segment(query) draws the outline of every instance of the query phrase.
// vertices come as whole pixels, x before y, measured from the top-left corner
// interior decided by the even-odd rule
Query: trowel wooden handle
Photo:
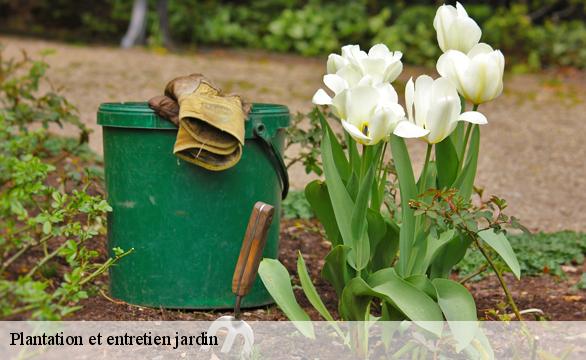
[[[257,202],[254,206],[250,217],[234,273],[232,284],[232,292],[239,297],[245,296],[251,289],[257,274],[259,265],[266,242],[268,232],[274,213],[274,207],[262,202]]]

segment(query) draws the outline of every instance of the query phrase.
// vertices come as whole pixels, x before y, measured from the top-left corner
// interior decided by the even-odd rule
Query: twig
[[[32,276],[35,272],[58,254],[67,244],[67,242],[64,242],[52,252],[39,261],[27,274],[26,276]]]
[[[107,295],[103,290],[104,289],[100,289],[99,292],[105,299],[115,304],[120,305],[126,305],[135,307],[139,308],[143,308],[140,306],[128,303],[124,301],[116,300]]]
[[[50,234],[41,239],[39,242],[29,242],[10,258],[1,265],[0,270],[0,274],[4,272],[8,267],[24,253],[33,247],[44,243],[53,237],[53,236],[54,235]]]
[[[473,237],[476,244],[482,254],[486,259],[489,264],[497,276],[501,286],[503,289],[510,305],[518,320],[522,320],[521,314],[509,290],[501,273],[496,266],[490,256],[485,250],[480,243],[478,239],[474,233]]]
[[[79,282],[79,285],[82,286],[87,283],[91,281],[95,278],[100,275],[106,270],[114,263],[118,261],[122,258],[128,255],[134,251],[134,247],[122,254],[109,259],[104,263],[96,270],[91,274]]]
[[[488,266],[487,264],[483,264],[472,273],[468,275],[459,281],[460,284],[463,284],[470,280],[476,276],[482,273],[486,270]]]

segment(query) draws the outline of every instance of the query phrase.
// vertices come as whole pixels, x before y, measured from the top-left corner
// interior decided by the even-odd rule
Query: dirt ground
[[[565,280],[547,275],[536,277],[523,277],[520,282],[511,277],[507,277],[507,282],[520,310],[535,309],[542,311],[545,318],[551,320],[586,320],[586,290],[574,290],[573,286],[578,280],[581,273],[586,270],[586,264],[582,269],[568,274]],[[323,301],[335,318],[337,313],[337,302],[334,290],[320,277],[319,272],[323,265],[323,259],[329,250],[329,243],[321,236],[319,223],[312,221],[302,221],[293,220],[281,222],[280,259],[294,277],[294,285],[299,285],[296,270],[296,256],[297,250],[301,251],[314,284]],[[111,298],[105,292],[82,301],[83,308],[68,319],[76,320],[213,320],[222,315],[230,315],[231,311],[177,311],[142,307],[125,303]],[[497,310],[506,300],[495,276],[489,276],[480,281],[466,284],[476,299],[479,318],[498,320],[492,311]],[[286,320],[284,314],[275,306],[244,310],[242,315],[244,320]],[[299,302],[313,320],[322,320],[319,315],[304,296],[300,286],[295,286],[295,294]],[[525,316],[525,320],[535,320],[533,313]],[[503,314],[502,309],[498,314]]]
[[[586,167],[583,162],[586,157],[586,73],[573,70],[556,70],[533,75],[508,75],[505,81],[505,93],[496,100],[479,108],[489,118],[489,124],[482,128],[482,142],[477,184],[485,188],[485,193],[497,195],[509,200],[509,213],[518,217],[532,230],[553,231],[567,229],[581,231],[586,230],[586,190]],[[310,110],[313,92],[321,86],[321,78],[325,70],[325,58],[313,59],[248,51],[202,50],[196,53],[169,54],[142,49],[123,50],[112,47],[67,44],[0,35],[0,42],[8,56],[16,56],[22,48],[32,55],[46,49],[54,50],[54,54],[46,57],[51,66],[48,74],[56,88],[61,86],[66,97],[79,108],[81,119],[94,130],[90,140],[91,147],[101,154],[101,129],[96,123],[96,112],[100,103],[111,101],[142,101],[161,93],[167,81],[176,76],[196,72],[202,72],[215,81],[226,91],[240,93],[250,101],[288,104],[292,112]],[[291,176],[293,188],[302,189],[308,178],[301,167],[292,167]],[[425,71],[432,74],[436,71],[407,67],[398,83]],[[410,145],[417,162],[421,163],[424,149],[421,142],[412,141]]]

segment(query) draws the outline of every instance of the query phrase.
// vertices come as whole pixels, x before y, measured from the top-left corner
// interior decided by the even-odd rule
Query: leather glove
[[[244,122],[248,111],[247,107],[238,96],[230,95],[223,95],[215,85],[201,74],[192,74],[174,79],[168,83],[165,89],[165,95],[152,98],[149,102],[150,107],[160,116],[169,120],[179,127],[178,133],[173,152],[179,157],[187,161],[213,171],[225,170],[235,165],[241,157],[244,143]]]

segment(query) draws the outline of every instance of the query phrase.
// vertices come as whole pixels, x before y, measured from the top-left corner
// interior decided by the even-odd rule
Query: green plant
[[[306,55],[316,55],[332,51],[340,46],[340,42],[356,42],[361,40],[363,36],[368,30],[368,16],[365,3],[361,1],[345,3],[345,5],[322,3],[318,1],[309,1],[303,8],[294,10],[286,9],[273,21],[268,26],[269,34],[264,37],[264,44],[269,49],[279,51],[294,51]]]
[[[576,285],[576,287],[577,289],[586,290],[586,273],[583,273],[580,279]]]
[[[439,335],[442,321],[447,320],[461,350],[471,346],[477,335],[475,302],[468,290],[450,277],[455,265],[461,261],[469,248],[477,249],[497,276],[517,319],[522,317],[504,280],[503,269],[499,267],[489,249],[501,258],[515,276],[520,278],[520,266],[506,235],[506,227],[522,228],[516,219],[505,215],[506,202],[494,196],[477,209],[471,205],[480,147],[480,125],[487,124],[487,118],[477,110],[480,105],[501,95],[504,66],[504,56],[486,44],[479,44],[480,28],[472,19],[461,19],[463,10],[444,5],[438,11],[441,23],[454,24],[441,33],[443,53],[438,61],[438,71],[444,76],[435,80],[425,74],[408,81],[405,88],[406,111],[398,102],[398,95],[391,84],[402,71],[401,53],[392,51],[383,44],[374,45],[367,53],[354,44],[342,47],[341,54],[330,54],[324,83],[331,93],[319,89],[312,98],[315,105],[327,105],[345,130],[345,145],[338,139],[325,116],[317,109],[322,135],[320,146],[325,181],[316,180],[306,185],[305,194],[331,245],[331,252],[325,257],[321,275],[334,289],[338,298],[338,312],[341,319],[362,323],[350,335],[350,345],[361,357],[366,355],[365,336],[369,320],[411,320],[432,334]],[[295,300],[287,270],[277,260],[265,259],[260,264],[259,275],[276,302],[291,320],[300,322],[298,329],[308,337],[314,336],[312,325],[305,322],[309,317]],[[299,253],[297,271],[305,297],[326,321],[334,324],[334,319],[325,306],[311,281],[301,254]],[[417,138],[426,142],[427,149],[422,169],[417,180],[404,138]],[[387,206],[388,214],[383,209],[383,202],[397,200],[393,193],[397,183],[400,195],[399,204]],[[388,149],[394,159],[391,165],[385,156]],[[392,168],[396,181],[387,179]],[[454,325],[455,320],[467,323]]]
[[[286,199],[282,203],[283,215],[285,219],[309,219],[315,216],[314,215],[310,205],[309,204],[306,199],[303,191],[290,191]]]
[[[197,2],[182,0],[168,0],[168,10],[171,34],[179,44],[239,46],[300,53],[306,55],[318,55],[332,51],[344,43],[369,44],[373,38],[408,54],[407,62],[416,65],[433,66],[439,50],[435,44],[435,31],[428,20],[433,17],[436,8],[428,2],[416,1],[373,2],[364,0],[347,2],[336,0],[264,0],[242,3],[232,1],[212,0]],[[503,50],[514,70],[536,70],[542,67],[554,65],[585,67],[584,42],[586,7],[583,0],[569,1],[527,1],[520,3],[495,0],[467,6],[468,13],[484,27],[483,41]],[[111,0],[89,3],[70,0],[32,0],[22,7],[17,0],[0,0],[0,27],[8,30],[53,36],[76,41],[106,40],[117,43],[126,30],[130,19],[132,2],[121,0]],[[149,9],[150,44],[160,45],[155,7],[153,2]]]
[[[321,166],[319,146],[321,139],[321,130],[319,124],[318,112],[314,110],[306,114],[301,113],[297,113],[293,120],[292,124],[287,129],[287,137],[284,152],[287,153],[286,150],[294,147],[298,148],[297,154],[293,157],[285,155],[285,161],[288,169],[300,162],[304,167],[307,174],[313,173],[317,175],[322,175],[323,171]]]
[[[79,309],[79,301],[87,297],[95,280],[113,264],[133,250],[113,249],[114,257],[100,263],[100,255],[90,244],[90,240],[104,233],[105,214],[112,209],[98,192],[93,175],[100,172],[84,168],[91,156],[85,146],[88,132],[76,115],[74,107],[52,89],[39,95],[39,87],[45,78],[46,62],[31,60],[25,53],[20,60],[3,60],[0,54],[0,318],[12,318],[27,313],[31,319],[58,319]],[[80,138],[76,141],[58,139],[47,130],[50,124],[61,125],[65,123],[76,126],[80,131]]]

